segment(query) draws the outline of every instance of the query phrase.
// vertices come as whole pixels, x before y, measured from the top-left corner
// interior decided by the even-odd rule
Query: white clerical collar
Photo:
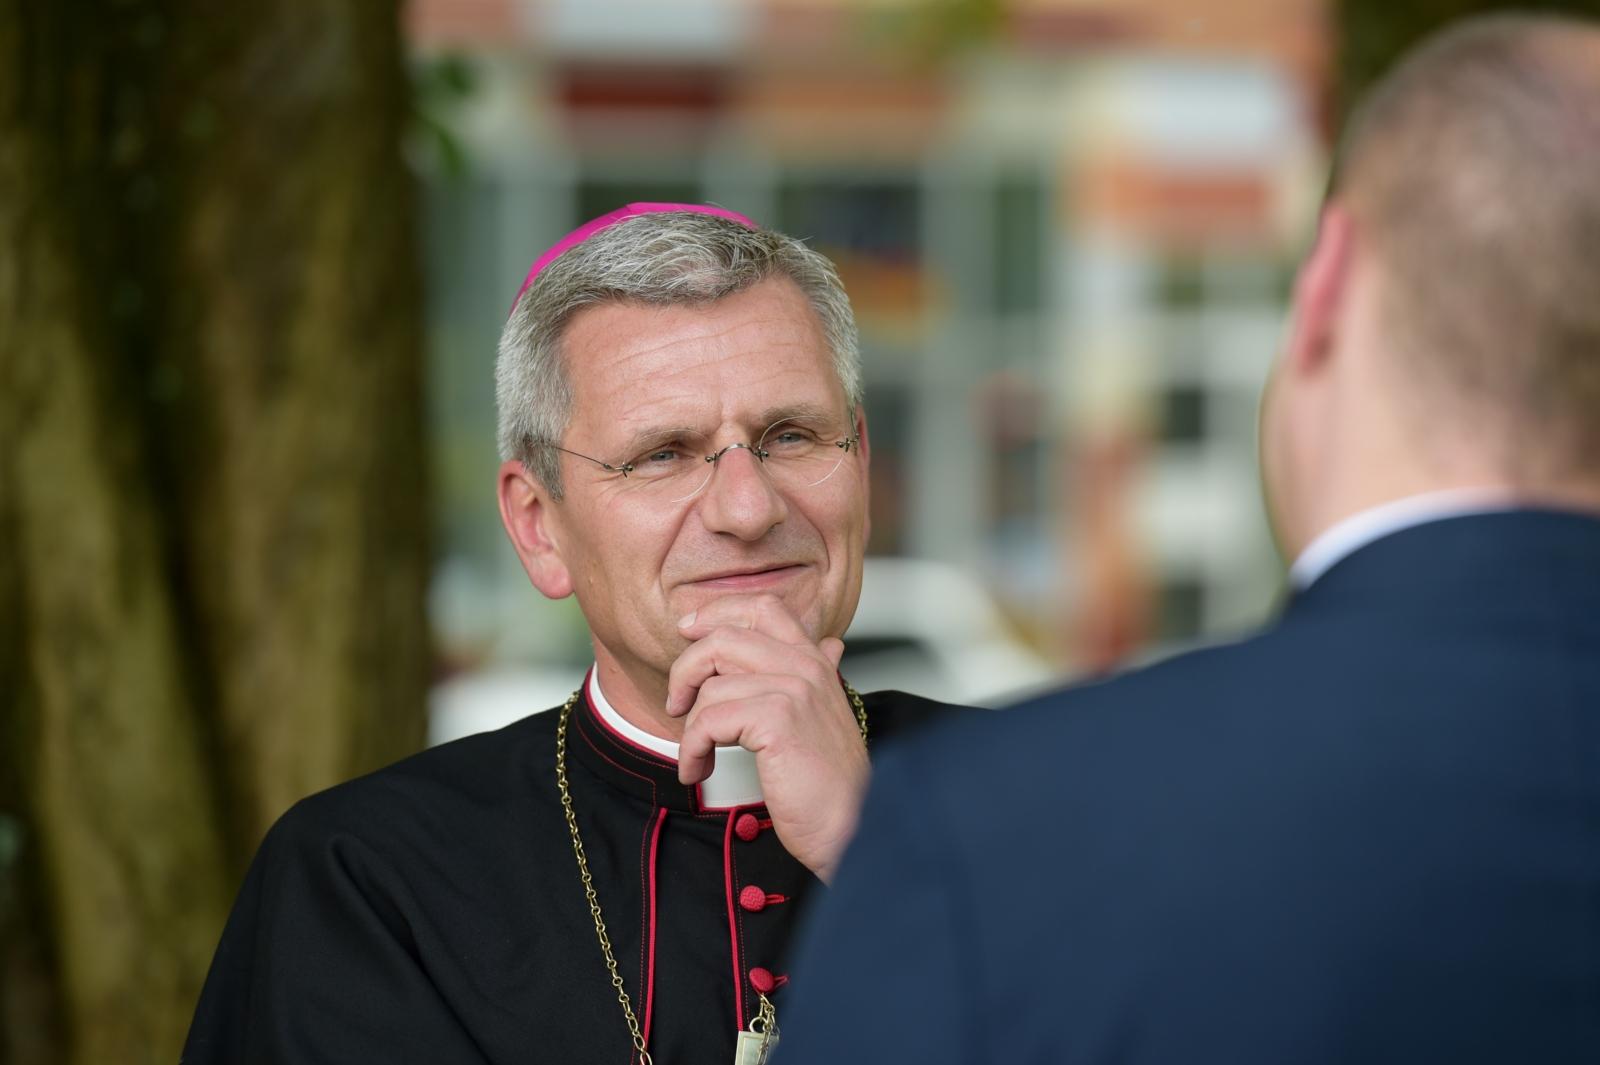
[[[720,809],[761,804],[763,800],[754,753],[738,746],[717,746],[713,772],[700,784],[700,806],[706,809]],[[674,761],[678,760],[679,748],[677,743],[653,735],[627,721],[607,700],[600,687],[597,668],[590,670],[588,693],[591,703],[604,724],[627,740]]]
[[[1414,526],[1441,519],[1503,510],[1515,504],[1513,497],[1502,489],[1455,489],[1419,494],[1363,510],[1338,522],[1319,535],[1297,557],[1289,571],[1290,587],[1303,591],[1340,561],[1362,548],[1386,536]]]

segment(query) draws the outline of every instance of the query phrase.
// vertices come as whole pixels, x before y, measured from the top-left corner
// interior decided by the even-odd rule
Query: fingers
[[[771,594],[731,595],[719,597],[679,621],[679,631],[686,639],[699,640],[718,627],[747,629],[759,632],[786,643],[811,645],[814,641],[781,598]]]
[[[742,728],[727,719],[728,704],[718,704],[714,707],[702,707],[697,717],[699,727],[686,729],[679,745],[679,779],[681,783],[692,786],[706,779],[714,769],[715,747],[738,745]]]
[[[834,729],[846,737],[847,744],[854,744],[859,736],[856,721],[832,674],[827,674],[820,689],[812,682],[795,675],[749,674],[715,675],[704,684],[686,722],[679,749],[680,780],[690,785],[704,779],[712,770],[716,746],[740,746],[760,756],[775,753],[788,742],[808,735],[812,741],[829,730],[830,716]]]
[[[699,742],[694,745],[680,744],[679,769],[679,779],[682,784],[693,786],[709,778],[715,769],[717,746],[728,746],[711,740],[702,746]]]
[[[813,680],[823,672],[836,672],[844,644],[830,636],[817,645],[781,599],[771,594],[721,597],[680,621],[679,632],[693,642],[670,669],[666,709],[669,715],[681,716],[694,705],[700,686],[713,675],[741,672],[793,673]]]
[[[666,710],[669,715],[680,716],[692,708],[703,684],[714,676],[751,673],[794,676],[816,686],[837,685],[837,664],[844,645],[832,637],[823,642],[833,649],[803,644],[789,644],[753,630],[718,628],[686,649],[669,669]]]
[[[723,674],[706,679],[686,722],[679,750],[679,780],[694,786],[709,776],[717,747],[734,744],[754,753],[763,798],[778,837],[790,854],[824,879],[830,877],[851,834],[870,771],[858,724],[830,664],[838,648],[814,649],[817,678],[807,679],[791,674]]]
[[[792,646],[751,630],[717,629],[690,646],[673,664],[669,671],[666,711],[675,717],[687,712],[694,704],[701,686],[714,676],[741,673],[786,673],[805,668],[804,653]]]
[[[827,658],[835,670],[837,670],[846,646],[843,641],[834,637],[825,637],[819,644],[819,648]]]
[[[709,776],[714,766],[715,748],[719,746],[740,746],[757,753],[764,749],[771,735],[782,732],[782,724],[774,719],[794,703],[792,694],[781,689],[796,683],[793,679],[756,675],[714,678],[717,682],[738,681],[708,690],[708,699],[696,705],[679,745],[679,780],[686,785],[697,784]]]

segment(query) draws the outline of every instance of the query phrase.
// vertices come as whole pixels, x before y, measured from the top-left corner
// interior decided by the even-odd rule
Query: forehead
[[[727,421],[740,422],[779,405],[806,404],[843,411],[844,399],[818,318],[798,286],[786,279],[773,278],[711,303],[658,306],[617,302],[588,307],[573,317],[563,335],[563,357],[573,392],[572,430],[592,439],[604,439],[655,426],[709,427]]]

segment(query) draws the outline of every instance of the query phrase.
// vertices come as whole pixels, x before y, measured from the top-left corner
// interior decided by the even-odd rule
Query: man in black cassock
[[[858,600],[867,527],[867,435],[853,317],[832,265],[800,243],[719,208],[637,203],[575,230],[532,267],[501,338],[497,375],[502,455],[498,492],[504,523],[534,586],[551,598],[575,594],[592,631],[596,665],[566,705],[438,748],[299,802],[262,843],[224,932],[183,1053],[186,1065],[292,1063],[755,1062],[763,1059],[783,1014],[788,946],[800,902],[834,870],[868,779],[867,744],[942,711],[940,705],[898,693],[856,694],[836,671],[844,633]]]

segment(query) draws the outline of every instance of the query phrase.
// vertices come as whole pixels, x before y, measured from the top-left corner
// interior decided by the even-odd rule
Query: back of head
[[[1536,16],[1493,16],[1466,21],[1440,34],[1410,55],[1357,111],[1342,147],[1334,194],[1354,218],[1359,242],[1378,273],[1379,322],[1420,446],[1443,448],[1470,443],[1510,484],[1535,490],[1555,484],[1600,480],[1600,79],[1600,26],[1571,19]]]
[[[590,235],[541,268],[520,296],[501,334],[496,370],[501,459],[521,461],[559,501],[562,497],[561,470],[549,445],[559,443],[570,419],[573,396],[563,359],[562,338],[571,319],[586,307],[612,301],[657,305],[710,303],[775,276],[795,283],[814,310],[833,357],[834,369],[851,408],[860,404],[862,391],[857,332],[851,307],[835,269],[828,260],[793,237],[710,214],[664,211],[634,215]]]

